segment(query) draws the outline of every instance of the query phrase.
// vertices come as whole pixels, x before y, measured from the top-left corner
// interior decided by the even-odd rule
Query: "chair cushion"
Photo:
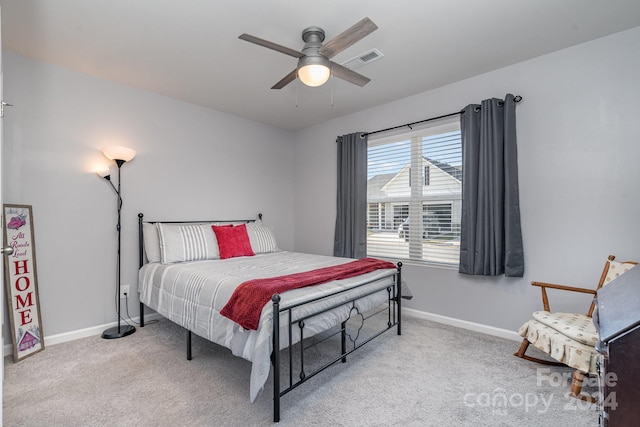
[[[583,344],[564,335],[552,328],[532,318],[519,329],[519,334],[524,337],[537,348],[544,352],[556,360],[569,366],[590,374],[597,374],[596,362],[601,357],[592,346]]]
[[[636,264],[629,262],[618,262],[614,260],[609,261],[609,268],[603,282],[603,286],[606,285],[618,277],[627,272],[632,268],[636,266]]]
[[[593,322],[592,318],[585,315],[572,313],[551,313],[544,311],[538,311],[533,313],[533,318],[539,322],[551,328],[556,330],[562,334],[583,344],[594,347],[598,340],[598,335]]]

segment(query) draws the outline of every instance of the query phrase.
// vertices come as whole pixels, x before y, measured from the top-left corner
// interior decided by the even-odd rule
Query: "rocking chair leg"
[[[525,353],[530,343],[527,338],[524,338],[518,351],[514,355],[514,356],[527,360],[547,365],[556,366],[564,366],[566,365],[560,362],[541,359],[527,355]]]
[[[584,373],[576,369],[574,372],[571,387],[571,393],[573,397],[577,397],[580,395],[584,378]]]
[[[525,353],[530,343],[529,342],[527,338],[524,338],[519,349],[515,354],[514,352],[514,356],[522,358],[524,358]]]
[[[574,372],[571,387],[571,396],[578,399],[589,402],[594,403],[598,400],[593,397],[581,394],[582,387],[584,379],[585,373],[581,371],[576,369]]]
[[[570,395],[575,398],[592,403],[598,402],[596,398],[587,395],[581,394],[585,373],[576,369],[573,374],[573,378],[570,390]],[[550,365],[565,366],[565,365],[559,362],[555,362],[539,359],[524,354],[525,353],[530,343],[525,337],[518,351],[513,355],[528,360]]]

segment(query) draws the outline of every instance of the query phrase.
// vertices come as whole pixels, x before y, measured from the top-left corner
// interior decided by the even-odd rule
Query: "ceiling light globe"
[[[329,78],[331,73],[329,68],[324,65],[318,64],[311,64],[300,67],[298,71],[298,76],[301,81],[306,85],[311,87],[315,87],[320,86],[327,82]]]

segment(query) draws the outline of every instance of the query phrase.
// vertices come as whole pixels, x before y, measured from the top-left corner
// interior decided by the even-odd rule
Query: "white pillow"
[[[155,223],[143,223],[143,227],[144,247],[146,256],[148,262],[160,262],[161,256],[160,246],[158,234],[157,227]]]
[[[246,226],[252,250],[255,254],[264,253],[275,252],[280,250],[277,245],[272,227],[257,223],[248,223]]]
[[[157,223],[158,230],[159,244],[161,256],[160,260],[162,264],[189,261],[216,259],[220,257],[217,240],[210,223],[182,224]]]

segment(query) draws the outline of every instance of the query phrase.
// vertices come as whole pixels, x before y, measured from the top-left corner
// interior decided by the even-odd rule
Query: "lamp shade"
[[[109,179],[110,175],[110,169],[105,167],[96,171],[97,175],[101,177],[102,178]]]
[[[103,147],[102,152],[104,156],[112,160],[119,160],[125,162],[131,161],[136,155],[136,151],[132,149],[126,147],[116,146]]]
[[[320,86],[327,82],[331,74],[330,61],[325,57],[321,55],[314,56],[310,55],[300,59],[298,65],[298,77],[305,85],[313,87]]]

